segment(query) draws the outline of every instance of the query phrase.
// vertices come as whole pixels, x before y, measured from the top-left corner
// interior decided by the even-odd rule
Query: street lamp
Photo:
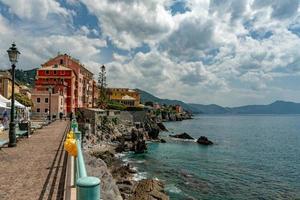
[[[49,119],[50,123],[52,121],[52,117],[51,114],[52,116],[51,111],[51,98],[53,91],[53,87],[51,86],[50,85],[48,89],[49,93],[49,102],[48,100],[49,104]]]
[[[16,64],[18,60],[20,53],[17,48],[14,42],[12,45],[7,51],[9,58],[10,61],[12,65],[12,70],[11,74],[12,78],[12,88],[11,107],[11,112],[9,128],[9,141],[8,146],[10,147],[14,147],[16,146],[16,142],[15,125],[14,119],[15,101],[15,95],[14,91],[15,79],[15,70]]]

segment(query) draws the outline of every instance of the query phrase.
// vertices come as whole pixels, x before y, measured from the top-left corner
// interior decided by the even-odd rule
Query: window
[[[45,113],[49,112],[48,111],[47,107],[46,109],[45,107]]]
[[[48,98],[45,98],[45,103],[48,103]]]
[[[40,98],[37,98],[37,103],[40,103]]]
[[[48,76],[49,74],[49,70],[46,70],[45,72]]]
[[[57,73],[56,69],[55,71],[54,69],[54,75],[58,74]]]
[[[60,59],[60,65],[63,65],[63,59]]]
[[[40,112],[40,108],[37,108],[37,112]]]

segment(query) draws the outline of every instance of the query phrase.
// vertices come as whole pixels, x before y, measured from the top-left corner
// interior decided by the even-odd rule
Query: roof
[[[51,66],[43,67],[37,70],[68,70],[72,71],[73,70],[62,65],[53,65]]]
[[[89,110],[97,112],[105,112],[105,110],[98,108],[87,108],[87,110]]]
[[[122,97],[122,100],[134,100],[136,99],[130,96],[126,95]]]
[[[50,59],[46,62],[43,64],[41,65],[43,66],[50,61],[62,56],[66,56],[71,60],[78,64],[81,67],[86,70],[91,74],[94,75],[93,72],[92,72],[88,69],[81,63],[80,62],[78,59],[74,58],[71,56],[65,53],[65,54],[58,53],[58,55]]]

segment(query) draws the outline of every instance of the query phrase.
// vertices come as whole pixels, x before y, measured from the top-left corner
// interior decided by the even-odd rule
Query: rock
[[[160,139],[161,144],[162,143],[166,143],[166,140],[162,139]]]
[[[94,152],[89,153],[93,156],[97,158],[100,158],[101,159],[109,166],[114,162],[116,158],[115,159],[114,154],[109,151],[103,151],[105,152],[97,151],[92,151]]]
[[[148,135],[150,139],[158,139],[159,131],[160,133],[160,128],[157,123],[150,118],[149,117],[145,119],[144,129],[148,132]]]
[[[204,145],[211,145],[214,143],[212,141],[208,140],[208,138],[204,136],[201,136],[197,141],[197,143]]]
[[[183,139],[195,139],[188,134],[184,132],[185,133],[173,135],[168,135],[171,137]]]
[[[106,164],[103,160],[99,159],[97,159],[93,156],[86,152],[84,152],[84,156],[86,165],[86,169],[89,175],[92,176],[98,177],[101,181],[101,197],[104,199],[118,200],[122,200],[123,199],[116,183]]]
[[[157,124],[161,131],[168,131],[164,124],[161,122],[157,123]]]
[[[134,185],[132,197],[131,195],[130,200],[155,200],[169,200],[169,198],[165,192],[163,183],[159,181],[150,179],[146,179],[139,181],[135,186]]]
[[[136,142],[134,146],[134,152],[137,153],[143,153],[147,150],[147,146],[145,140],[140,140]]]

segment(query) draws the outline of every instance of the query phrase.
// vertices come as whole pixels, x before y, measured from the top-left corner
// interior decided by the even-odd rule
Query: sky
[[[21,54],[17,67],[21,69],[30,69],[39,67],[44,62],[60,53],[66,53],[79,60],[89,69],[97,75],[102,64],[107,67],[107,79],[109,87],[122,87],[139,88],[163,98],[176,99],[191,103],[212,104],[217,104],[225,106],[235,106],[251,104],[267,104],[277,100],[300,102],[300,6],[299,0],[151,0],[144,1],[136,0],[0,0],[0,68],[5,69],[10,67],[6,50],[15,42]]]

